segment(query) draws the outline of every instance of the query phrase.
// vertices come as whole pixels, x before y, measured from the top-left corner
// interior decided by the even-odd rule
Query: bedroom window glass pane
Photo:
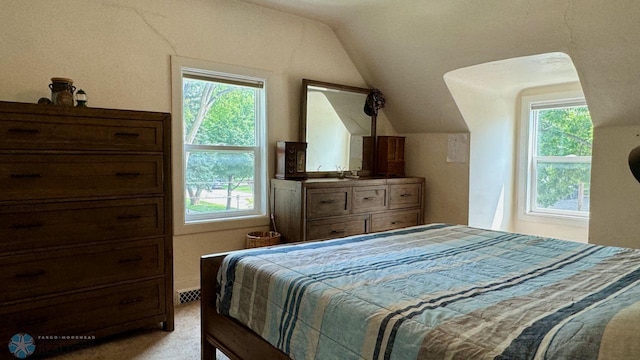
[[[264,162],[265,125],[264,120],[264,84],[258,80],[224,74],[195,70],[183,73],[183,120],[185,221],[189,223],[251,215],[263,215],[266,211],[263,198],[266,191],[266,178]]]
[[[534,115],[537,119],[537,127],[536,131],[537,137],[536,156],[591,156],[593,129],[589,112],[587,106],[574,106],[576,107],[557,108],[533,110]]]
[[[591,159],[593,128],[588,108],[583,99],[571,99],[558,101],[535,103],[530,104],[530,128],[532,132],[530,136],[530,168],[528,193],[529,201],[528,213],[541,213],[549,215],[589,217],[589,206]]]
[[[539,210],[546,210],[566,212],[576,212],[576,215],[588,215],[589,209],[590,175],[591,165],[587,162],[573,162],[560,160],[558,161],[540,161],[536,163],[536,192],[535,207]]]
[[[185,187],[186,185],[185,204],[187,218],[195,220],[205,218],[210,215],[228,212],[251,211],[255,209],[254,173],[255,165],[255,158],[252,151],[227,151],[214,150],[210,151],[186,151],[187,162]]]
[[[252,146],[256,144],[255,124],[256,120],[256,101],[258,89],[251,87],[236,85],[198,79],[184,78],[183,86],[184,102],[184,111],[183,115],[184,125],[185,144],[231,145]]]

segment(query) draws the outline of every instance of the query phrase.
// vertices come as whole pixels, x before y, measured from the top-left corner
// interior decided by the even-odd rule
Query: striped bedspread
[[[218,312],[237,319],[294,359],[640,359],[640,250],[597,246],[546,238],[441,224],[434,224],[393,231],[291,246],[241,251],[226,257],[219,275]]]

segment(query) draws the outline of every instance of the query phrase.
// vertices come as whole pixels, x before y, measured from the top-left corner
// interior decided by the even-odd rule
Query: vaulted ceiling
[[[332,28],[368,84],[382,90],[388,100],[384,112],[399,133],[468,131],[468,127],[442,77],[450,71],[493,61],[539,54],[563,52],[570,56],[583,87],[595,126],[640,124],[640,5],[637,0],[537,0],[243,0],[250,3],[298,15],[324,23]],[[491,81],[492,77],[505,77],[498,64],[486,74],[487,84],[500,84],[502,81]],[[566,78],[558,77],[557,82],[565,82]]]

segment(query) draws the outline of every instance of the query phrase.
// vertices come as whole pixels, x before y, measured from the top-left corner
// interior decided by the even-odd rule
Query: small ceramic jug
[[[59,78],[55,77],[51,79],[52,83],[48,85],[51,90],[51,98],[52,104],[57,105],[70,106],[74,106],[73,92],[77,89],[72,85],[73,81],[67,78]]]

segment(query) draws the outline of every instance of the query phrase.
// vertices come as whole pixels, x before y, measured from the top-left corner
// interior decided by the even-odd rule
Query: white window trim
[[[535,209],[535,212],[530,211],[535,198],[535,186],[531,184],[533,176],[529,176],[530,172],[536,172],[530,157],[533,152],[531,138],[534,125],[530,120],[530,114],[531,104],[544,102],[548,103],[557,102],[565,103],[572,100],[577,101],[584,101],[584,93],[580,90],[573,90],[569,91],[552,91],[539,94],[525,95],[520,95],[518,158],[518,168],[517,204],[518,218],[522,221],[536,222],[583,227],[589,226],[589,216],[585,216],[578,213],[574,214],[570,212],[559,212],[547,209]],[[563,157],[537,157],[541,160],[550,161],[559,160]],[[577,162],[590,161],[591,157],[576,157]],[[529,192],[530,187],[534,190]]]
[[[172,166],[173,200],[174,235],[180,235],[254,227],[270,225],[267,213],[268,191],[268,182],[267,159],[268,150],[267,141],[268,137],[267,130],[267,79],[272,75],[269,71],[176,56],[171,56],[172,98]],[[238,74],[249,79],[259,79],[265,84],[263,100],[265,105],[260,107],[260,111],[265,111],[262,115],[264,122],[256,125],[265,127],[256,129],[256,145],[261,147],[262,151],[256,156],[256,179],[260,176],[263,180],[259,187],[260,195],[256,190],[256,214],[214,219],[198,222],[186,222],[184,207],[185,200],[184,181],[184,150],[183,118],[182,80],[184,72],[197,73],[198,70],[214,74]]]

